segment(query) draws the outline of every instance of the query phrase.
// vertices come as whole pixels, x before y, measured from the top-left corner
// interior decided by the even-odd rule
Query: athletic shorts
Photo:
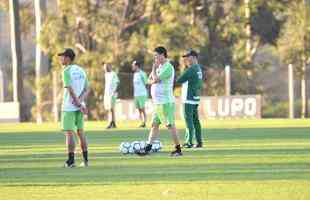
[[[115,107],[116,101],[116,97],[114,96],[104,96],[104,107],[106,110],[110,110]]]
[[[67,131],[75,131],[78,129],[83,129],[84,127],[84,114],[80,111],[63,111],[62,114],[61,120],[62,130]]]
[[[170,126],[175,124],[175,103],[168,103],[164,104],[155,104],[154,107],[154,111],[152,119],[152,123],[157,124],[165,124],[166,126]]]
[[[137,109],[141,109],[145,108],[145,104],[147,100],[147,96],[136,96],[138,97],[134,97],[134,100],[135,106]]]

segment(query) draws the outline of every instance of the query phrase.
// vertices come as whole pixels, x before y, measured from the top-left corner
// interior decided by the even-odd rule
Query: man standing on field
[[[203,77],[201,67],[198,63],[198,53],[193,50],[189,50],[183,57],[187,68],[181,75],[177,80],[177,83],[182,84],[182,100],[184,107],[184,117],[186,124],[187,130],[186,128],[186,133],[185,144],[182,146],[186,148],[191,148],[194,146],[196,148],[200,148],[203,146],[202,142],[201,125],[199,119],[198,109],[200,98],[200,91],[202,87]],[[195,146],[193,144],[193,139],[194,133],[197,143]]]
[[[145,102],[147,101],[148,97],[148,92],[146,86],[148,79],[148,78],[145,72],[141,69],[141,65],[139,62],[135,61],[132,64],[132,69],[134,73],[133,77],[134,95],[134,99],[135,105],[139,112],[140,119],[142,120],[142,124],[139,126],[142,128],[146,127],[146,121]]]
[[[167,58],[167,52],[165,48],[161,46],[154,49],[154,63],[150,77],[151,91],[152,98],[154,106],[154,111],[152,119],[152,127],[149,136],[147,144],[144,150],[136,153],[139,155],[146,155],[150,153],[152,146],[153,141],[157,139],[159,135],[159,128],[160,124],[165,124],[171,133],[174,144],[175,149],[171,152],[171,156],[182,156],[181,147],[179,141],[175,124],[175,99],[173,93],[173,87],[174,83],[175,71],[173,66]]]
[[[68,167],[70,168],[75,167],[75,148],[74,133],[76,132],[77,136],[78,136],[83,157],[83,161],[80,166],[87,167],[88,165],[88,146],[86,137],[83,130],[84,128],[84,115],[88,112],[85,103],[84,103],[89,93],[87,76],[85,71],[79,66],[73,63],[75,56],[75,52],[71,49],[66,49],[63,53],[59,53],[60,61],[64,68],[62,74],[64,89],[64,93],[62,107],[62,116],[61,120],[62,128],[66,135],[66,142],[68,154],[68,160],[65,162],[64,167]]]
[[[107,127],[107,129],[116,128],[115,115],[115,107],[117,96],[117,89],[120,82],[118,77],[116,73],[113,71],[112,66],[111,64],[107,63],[105,65],[104,63],[105,77],[105,81],[104,100],[104,106],[107,111],[108,109],[109,120],[109,124]]]

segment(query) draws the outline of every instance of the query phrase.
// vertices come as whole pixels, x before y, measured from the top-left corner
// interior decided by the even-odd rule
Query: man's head
[[[184,58],[185,64],[188,66],[192,66],[190,65],[198,63],[198,53],[194,50],[191,49],[189,50],[182,56]]]
[[[157,63],[161,64],[165,63],[165,62],[167,58],[167,50],[162,46],[158,46],[160,47],[156,47],[154,50],[154,55],[155,63]]]
[[[133,60],[132,67],[132,71],[135,72],[141,68],[141,64],[139,62],[135,60],[134,62]]]
[[[60,59],[61,64],[65,66],[70,64],[74,61],[75,57],[75,54],[73,50],[69,48],[68,48],[63,52],[58,54],[58,55]]]
[[[111,72],[112,70],[112,65],[109,63],[105,63],[104,66],[104,71],[107,72]]]

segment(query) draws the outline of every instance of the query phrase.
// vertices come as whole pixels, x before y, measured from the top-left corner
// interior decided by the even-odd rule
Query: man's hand
[[[156,73],[156,70],[159,66],[161,64],[155,61],[153,64],[152,69],[151,76],[150,74],[151,79],[150,84],[154,84],[159,82],[160,80]]]
[[[72,104],[76,106],[76,107],[80,107],[81,105],[81,101],[77,98],[72,98]]]
[[[83,102],[80,107],[80,111],[85,115],[88,114],[88,110],[85,104]]]

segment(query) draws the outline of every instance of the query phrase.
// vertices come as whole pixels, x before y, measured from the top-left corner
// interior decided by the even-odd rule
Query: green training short
[[[167,126],[170,126],[175,124],[175,103],[167,103],[165,104],[158,104],[154,105],[154,111],[152,119],[152,123],[158,124],[158,125],[163,123]]]
[[[117,97],[116,99],[116,96],[104,96],[104,107],[106,110],[110,110],[115,107]]]
[[[141,109],[145,108],[145,104],[147,100],[147,96],[136,96],[138,97],[134,97],[134,100],[135,106],[137,109]]]
[[[83,129],[84,127],[84,114],[80,111],[63,111],[62,114],[61,120],[62,130],[65,131],[75,131],[78,129]]]

